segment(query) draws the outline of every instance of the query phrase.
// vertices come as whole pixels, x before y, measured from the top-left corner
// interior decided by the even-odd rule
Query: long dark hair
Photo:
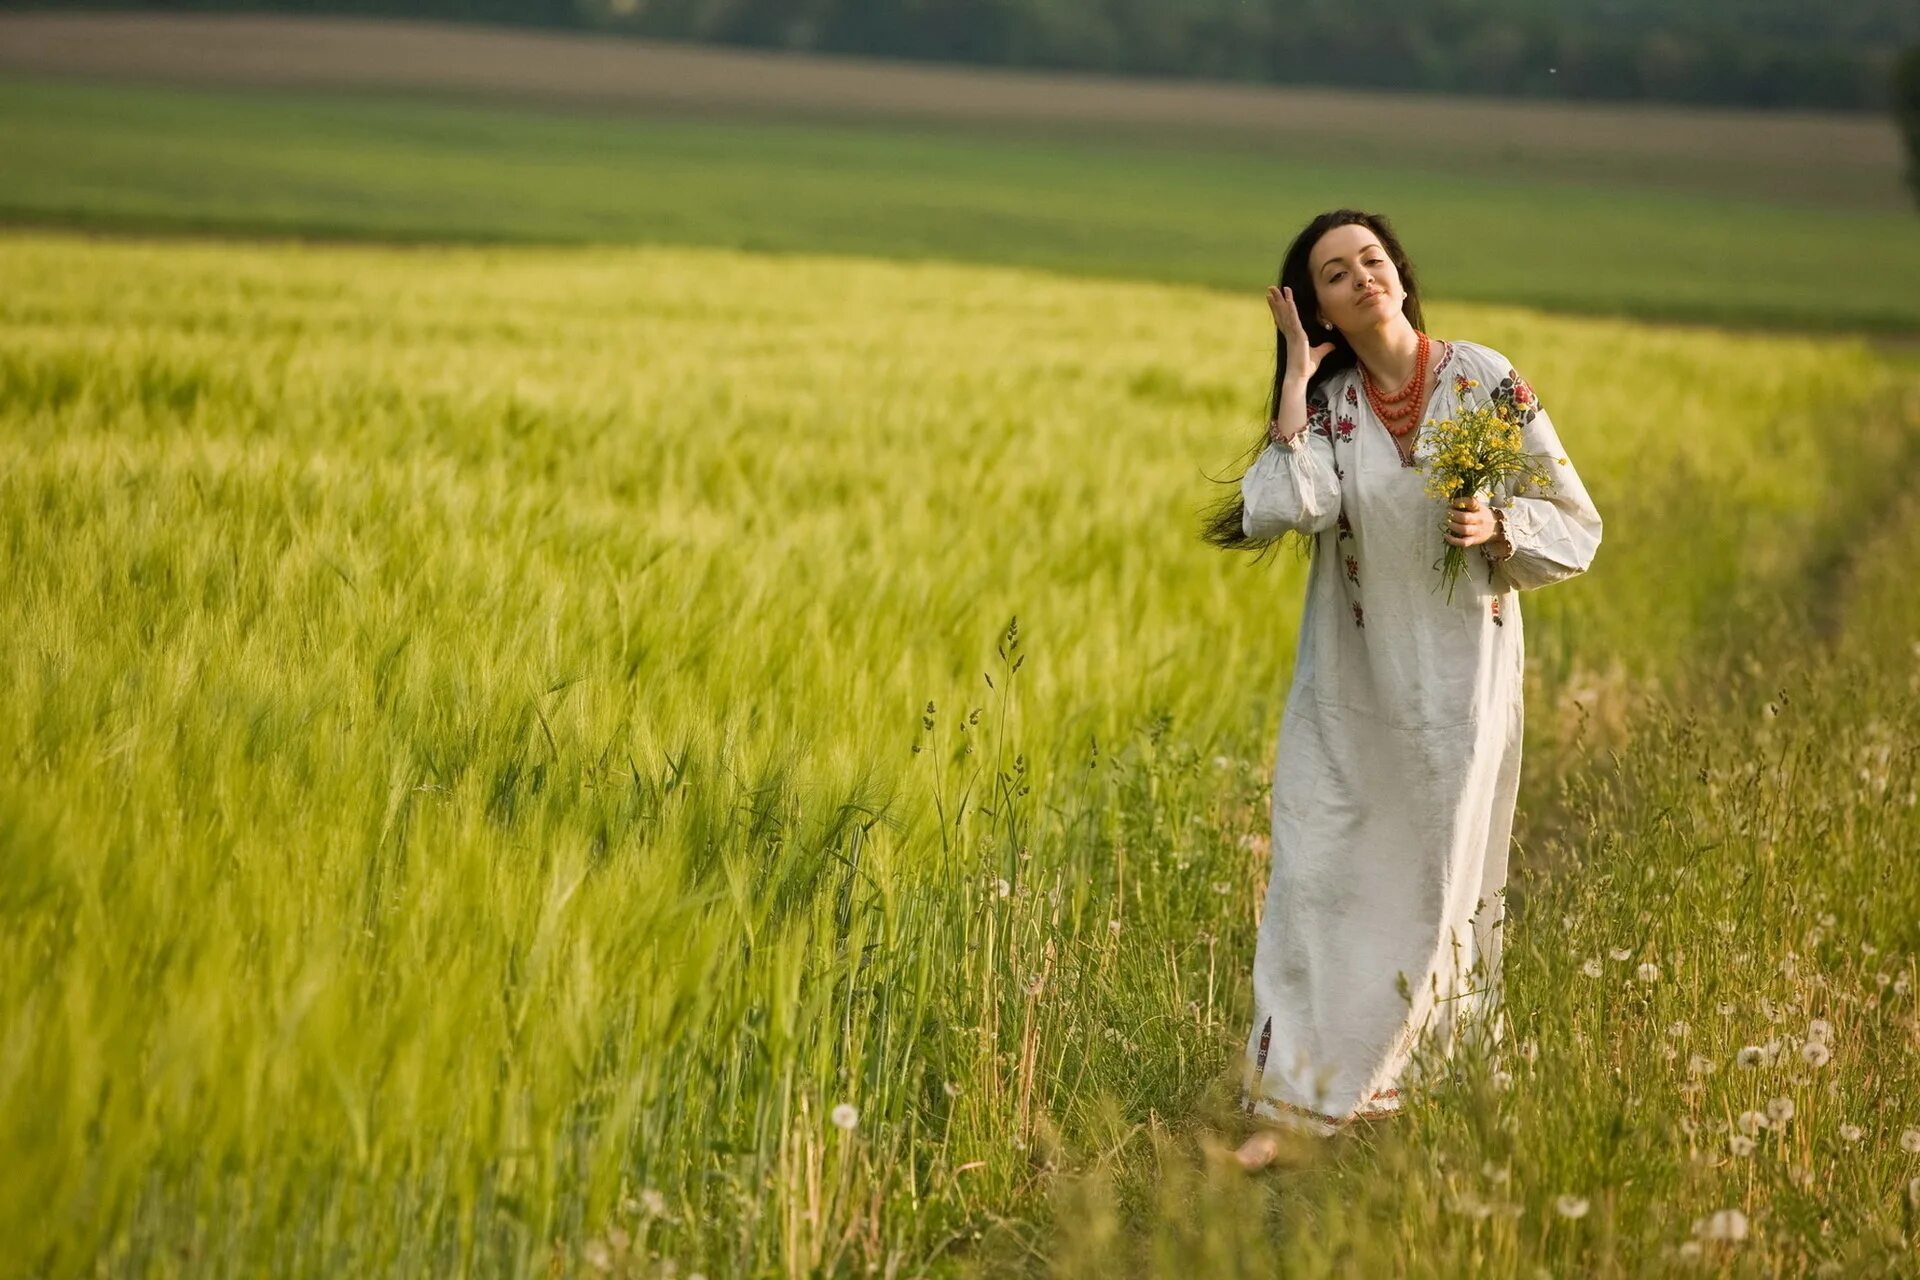
[[[1291,242],[1282,261],[1277,284],[1290,290],[1311,346],[1331,340],[1335,348],[1322,361],[1308,384],[1308,401],[1325,405],[1324,385],[1335,376],[1356,366],[1358,356],[1339,329],[1323,329],[1309,262],[1311,250],[1328,231],[1344,225],[1363,225],[1375,234],[1399,274],[1405,293],[1403,313],[1416,330],[1424,330],[1423,312],[1414,268],[1386,216],[1352,209],[1339,209],[1317,215]],[[1288,532],[1274,538],[1249,538],[1244,531],[1244,500],[1238,488],[1246,467],[1237,476],[1215,482],[1234,485],[1234,493],[1211,506],[1204,512],[1201,536],[1208,543],[1226,550],[1251,550],[1260,552],[1292,538],[1308,556],[1318,540],[1310,535]],[[1276,326],[1276,357],[1267,403],[1255,443],[1244,456],[1250,466],[1268,444],[1267,424],[1278,415],[1288,353],[1285,333]]]

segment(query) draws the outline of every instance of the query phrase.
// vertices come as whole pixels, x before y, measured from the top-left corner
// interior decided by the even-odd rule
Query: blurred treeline
[[[341,13],[511,23],[762,47],[1013,66],[1349,87],[1593,99],[1633,99],[1771,107],[1879,109],[1888,102],[1889,66],[1899,49],[1920,39],[1920,5],[1910,0],[1652,0],[1377,0],[1358,7],[1336,0],[202,0],[119,3],[55,0],[32,7],[178,9]]]

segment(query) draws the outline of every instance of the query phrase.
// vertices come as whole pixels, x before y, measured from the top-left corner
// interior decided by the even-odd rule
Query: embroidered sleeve
[[[1590,566],[1602,538],[1602,519],[1560,439],[1549,414],[1528,382],[1509,366],[1493,390],[1494,398],[1512,406],[1523,423],[1523,448],[1544,460],[1552,481],[1547,487],[1528,481],[1495,498],[1496,520],[1509,551],[1504,555],[1489,541],[1487,555],[1516,590],[1536,589],[1584,573]]]
[[[1286,440],[1275,438],[1270,424],[1269,443],[1242,478],[1243,530],[1250,539],[1274,538],[1289,531],[1316,534],[1332,526],[1340,512],[1340,489],[1331,440],[1331,414],[1325,402],[1308,396],[1308,427]]]

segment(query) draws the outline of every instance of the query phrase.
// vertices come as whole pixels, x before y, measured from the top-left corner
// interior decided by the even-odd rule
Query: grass
[[[1680,1263],[1692,1219],[1738,1206],[1752,1238],[1697,1247],[1728,1274],[1892,1274],[1914,1247],[1903,1131],[1920,1123],[1914,1004],[1914,608],[1901,580],[1920,533],[1904,483],[1920,439],[1920,372],[1857,341],[1698,333],[1457,303],[1434,308],[1433,332],[1489,342],[1532,379],[1609,524],[1593,574],[1528,597],[1529,737],[1508,979],[1516,1028],[1538,1049],[1504,1089],[1473,1065],[1377,1142],[1345,1141],[1266,1181],[1231,1182],[1205,1162],[1204,1135],[1224,1130],[1264,869],[1268,765],[1298,621],[1302,565],[1229,561],[1196,542],[1197,512],[1256,434],[1272,354],[1257,297],[986,268],[683,249],[413,249],[145,243],[17,234],[0,241],[0,679],[0,1083],[0,1233],[31,1272],[184,1275],[391,1273],[840,1274],[1221,1274],[1639,1275]],[[1729,1123],[1780,1096],[1797,1109],[1747,1157],[1728,1156]],[[1829,1065],[1795,1065],[1812,1015],[1834,1023]],[[1734,1052],[1774,1040],[1776,1064],[1745,1072]]]
[[[11,79],[0,83],[0,217],[18,224],[339,239],[589,244],[633,242],[1026,266],[1093,277],[1241,288],[1271,276],[1292,232],[1325,207],[1349,203],[1394,215],[1436,297],[1587,313],[1770,327],[1840,327],[1909,333],[1920,328],[1920,304],[1904,283],[1920,274],[1920,232],[1905,214],[1664,189],[1613,160],[1581,177],[1520,162],[1469,137],[1427,138],[1425,157],[1412,165],[1362,149],[1276,143],[1268,149],[1019,137],[989,126],[924,128],[609,117],[383,97],[145,88]]]

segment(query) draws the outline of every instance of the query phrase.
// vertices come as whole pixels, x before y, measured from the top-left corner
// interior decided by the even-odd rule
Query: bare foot
[[[1263,1169],[1275,1159],[1280,1149],[1280,1137],[1274,1130],[1262,1128],[1258,1130],[1245,1141],[1234,1154],[1241,1167],[1248,1172],[1257,1172]]]

